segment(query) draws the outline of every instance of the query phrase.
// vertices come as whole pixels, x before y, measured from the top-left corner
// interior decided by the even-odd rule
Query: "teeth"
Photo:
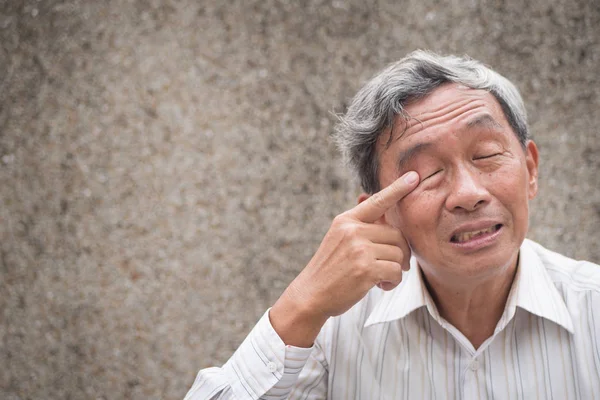
[[[497,224],[494,226],[487,229],[469,232],[461,233],[454,236],[454,241],[460,243],[470,240],[475,237],[480,236],[484,234],[491,233],[495,232],[498,228]]]

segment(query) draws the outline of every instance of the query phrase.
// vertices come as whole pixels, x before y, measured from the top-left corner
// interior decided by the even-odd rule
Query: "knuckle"
[[[341,213],[343,214],[340,214],[335,217],[334,218],[332,222],[332,226],[341,226],[346,223],[347,218],[346,213]]]
[[[399,247],[394,246],[393,250],[391,252],[390,257],[391,255],[391,259],[390,261],[400,264],[404,263],[405,256],[404,251]]]
[[[355,237],[359,236],[359,227],[355,224],[346,224],[344,228],[346,235],[350,237]]]
[[[371,274],[371,266],[374,260],[371,254],[370,250],[367,245],[361,244],[356,244],[352,246],[350,256],[353,261],[355,270],[359,275],[367,275]]]
[[[359,230],[359,226],[356,224],[351,222],[345,221],[341,222],[343,223],[338,224],[338,229],[344,238],[346,238],[350,239],[358,237]]]
[[[344,221],[347,217],[347,211],[345,211],[339,214],[334,217],[334,221]]]
[[[399,260],[400,265],[407,263],[410,258],[410,256],[406,254],[407,253],[402,250],[403,249],[399,249]]]
[[[384,209],[386,208],[385,204],[385,200],[381,193],[377,192],[378,193],[373,194],[370,199],[372,204],[379,209]]]
[[[407,251],[403,251],[403,264],[404,262],[407,266],[409,264],[412,254],[410,250],[410,249],[405,250]]]
[[[391,261],[386,265],[388,265],[387,272],[380,272],[380,276],[377,277],[381,281],[385,281],[390,282],[396,285],[400,283],[402,279],[402,272],[401,265],[396,262]]]
[[[402,275],[401,263],[395,262],[393,262],[393,269],[394,277],[401,279]]]
[[[367,245],[364,243],[358,241],[354,241],[351,245],[351,253],[352,257],[358,261],[364,262],[370,258],[370,252]]]

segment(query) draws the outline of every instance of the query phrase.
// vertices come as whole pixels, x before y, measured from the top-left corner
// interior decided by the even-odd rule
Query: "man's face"
[[[417,188],[386,213],[385,220],[402,231],[426,276],[438,282],[473,282],[469,278],[486,279],[503,272],[515,265],[519,249],[528,229],[528,203],[537,193],[537,149],[531,141],[524,150],[505,118],[499,103],[487,91],[470,89],[454,84],[446,84],[428,96],[407,106],[406,110],[413,119],[406,124],[403,119],[397,117],[391,144],[386,147],[389,135],[382,135],[378,144],[380,167],[379,178],[382,187],[386,187],[405,172],[415,169],[422,179]]]

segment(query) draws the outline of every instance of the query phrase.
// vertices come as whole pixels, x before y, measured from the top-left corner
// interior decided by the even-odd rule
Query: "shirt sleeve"
[[[289,397],[310,357],[313,352],[313,348],[300,348],[292,346],[286,346],[271,325],[268,314],[268,310],[253,329],[233,355],[222,368],[209,368],[200,370],[192,387],[186,395],[185,400],[230,399],[264,399],[268,400],[285,399]],[[326,374],[326,370],[320,362],[310,368],[311,376],[318,370],[320,374]]]

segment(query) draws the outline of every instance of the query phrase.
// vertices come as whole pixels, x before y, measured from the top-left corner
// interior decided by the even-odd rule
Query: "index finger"
[[[406,173],[384,189],[374,194],[353,208],[351,212],[356,218],[363,222],[370,223],[377,221],[387,210],[391,208],[400,200],[412,191],[417,185],[419,181],[419,175],[414,170]]]

